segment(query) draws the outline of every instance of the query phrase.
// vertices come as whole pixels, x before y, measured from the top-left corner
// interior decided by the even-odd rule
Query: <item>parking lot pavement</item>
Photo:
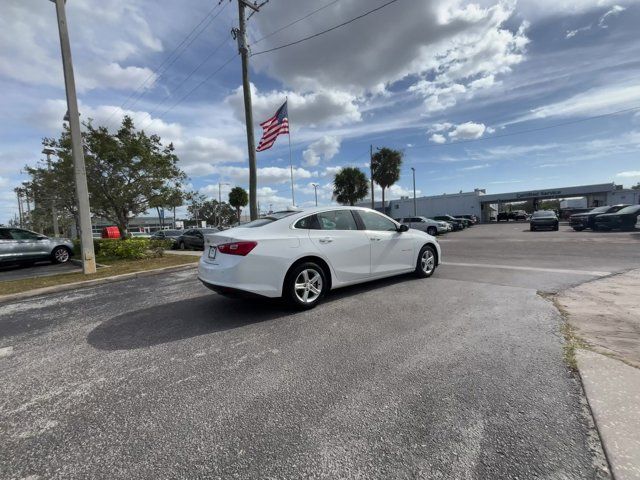
[[[273,302],[231,300],[209,292],[187,271],[88,288],[0,306],[0,425],[0,477],[85,478],[544,478],[607,478],[600,445],[586,410],[580,383],[563,364],[559,314],[551,304],[535,292],[551,282],[557,288],[582,279],[568,273],[460,265],[492,263],[508,266],[570,270],[596,252],[608,256],[580,266],[592,272],[617,270],[624,261],[640,263],[627,236],[613,248],[594,247],[598,242],[564,244],[567,231],[545,237],[556,246],[555,262],[535,258],[546,248],[530,241],[523,231],[506,234],[502,226],[479,226],[442,239],[446,262],[431,279],[421,280],[406,276],[334,292],[314,310],[294,313]]]
[[[39,262],[31,267],[23,267],[16,265],[12,265],[0,266],[0,282],[5,281],[19,280],[29,278],[31,278],[77,272],[82,270],[82,267],[69,262],[62,264],[54,264],[50,262]]]

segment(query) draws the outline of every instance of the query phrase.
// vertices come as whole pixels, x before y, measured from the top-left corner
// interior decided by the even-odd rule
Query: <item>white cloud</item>
[[[627,9],[626,8],[619,5],[615,5],[607,11],[600,19],[597,25],[601,28],[608,28],[608,26],[606,22],[608,17],[615,16],[616,16]]]
[[[634,84],[621,84],[596,87],[561,101],[533,109],[530,114],[521,117],[512,123],[534,119],[554,117],[575,117],[608,113],[616,110],[628,108],[640,102],[640,85]]]
[[[265,167],[257,169],[258,185],[270,185],[290,182],[291,176],[289,168],[277,167]],[[242,185],[247,185],[249,177],[249,171],[247,167],[224,166],[212,166],[212,173],[217,173],[223,180]],[[294,167],[294,181],[305,179],[313,178],[313,173],[303,168],[298,168]]]
[[[578,15],[594,10],[604,8],[618,4],[632,4],[638,0],[520,0],[518,3],[518,9],[522,16],[530,20],[538,20],[545,17],[552,17]]]
[[[321,125],[333,125],[337,126],[349,123],[361,121],[361,115],[357,105],[357,98],[353,95],[333,89],[329,90],[319,89],[315,92],[303,94],[291,91],[280,91],[260,92],[252,83],[251,87],[252,95],[253,116],[257,128],[259,129],[259,124],[273,116],[277,109],[284,103],[285,97],[288,97],[288,108],[290,128],[295,130],[299,126],[311,127]],[[236,118],[244,122],[244,104],[242,88],[238,87],[225,101],[231,106]]]
[[[482,137],[485,132],[486,128],[484,124],[471,122],[467,122],[456,126],[449,134],[449,138],[454,141],[458,140],[462,140],[477,139]]]
[[[616,177],[629,178],[635,178],[640,177],[640,171],[624,171],[619,173],[618,174],[617,172]]]
[[[336,137],[325,135],[319,140],[311,144],[308,149],[303,151],[303,164],[306,166],[317,166],[322,161],[329,161],[340,151],[340,139]]]
[[[457,170],[464,171],[470,171],[483,169],[488,168],[492,165],[489,164],[484,164],[480,165],[476,165],[467,167],[464,167]]]
[[[446,138],[444,135],[440,134],[434,134],[428,139],[432,142],[438,144],[442,144],[446,143]]]
[[[332,177],[334,176],[342,170],[342,166],[334,166],[332,167],[327,167],[321,172],[321,176],[326,177]]]

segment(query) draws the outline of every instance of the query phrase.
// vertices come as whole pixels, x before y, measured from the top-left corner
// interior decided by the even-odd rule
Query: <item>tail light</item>
[[[218,252],[231,255],[245,256],[253,250],[257,246],[257,242],[247,241],[242,242],[238,242],[223,244],[217,246]]]

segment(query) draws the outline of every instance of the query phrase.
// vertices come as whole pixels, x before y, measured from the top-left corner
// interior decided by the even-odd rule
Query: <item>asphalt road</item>
[[[590,422],[580,384],[563,364],[559,314],[536,290],[552,290],[640,264],[639,235],[560,232],[523,232],[524,224],[479,226],[441,238],[446,262],[431,279],[421,280],[407,276],[334,292],[317,309],[296,314],[273,302],[229,300],[203,289],[190,271],[109,284],[0,306],[0,478],[384,478],[440,478],[444,479],[529,478],[574,479],[606,478],[600,448]]]
[[[62,264],[57,264],[47,261],[36,263],[34,266],[24,267],[17,265],[0,265],[0,282],[55,275],[66,273],[71,273],[81,271],[81,267],[69,262]]]

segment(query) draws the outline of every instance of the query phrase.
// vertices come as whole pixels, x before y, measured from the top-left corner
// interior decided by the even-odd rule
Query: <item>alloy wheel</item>
[[[420,260],[420,264],[422,269],[425,274],[430,275],[433,271],[435,267],[435,257],[431,249],[427,248],[423,251]]]
[[[69,251],[64,248],[59,248],[55,250],[54,255],[55,260],[59,263],[64,263],[68,261],[69,259]]]
[[[313,303],[322,295],[323,283],[321,273],[311,268],[308,268],[301,271],[296,278],[294,285],[295,294],[298,300],[305,304],[309,304]]]

